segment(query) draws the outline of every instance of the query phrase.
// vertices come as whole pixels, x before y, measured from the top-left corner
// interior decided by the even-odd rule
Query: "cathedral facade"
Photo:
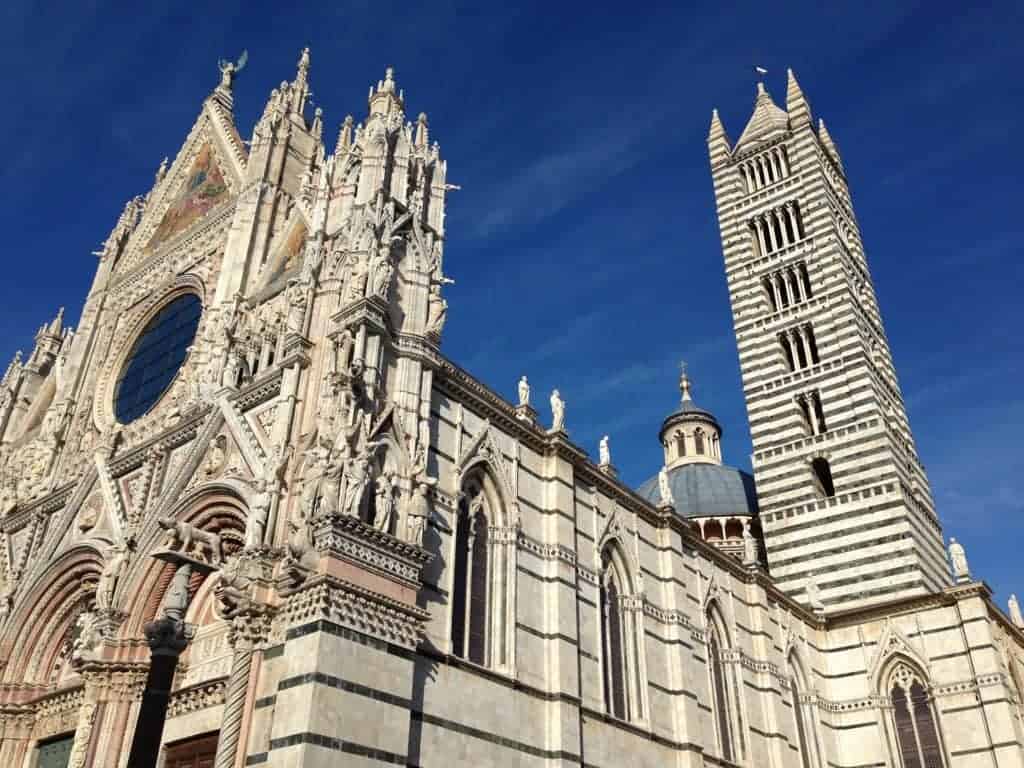
[[[365,119],[346,118],[328,147],[322,112],[308,109],[310,58],[304,51],[295,78],[274,89],[247,143],[232,116],[236,66],[227,62],[176,158],[161,165],[149,192],[128,202],[105,244],[76,330],[60,314],[40,327],[32,354],[12,360],[0,384],[0,765],[21,768],[110,767],[523,766],[1024,767],[1024,621],[1014,598],[1004,614],[952,538],[947,550],[904,409],[838,149],[790,72],[784,111],[760,84],[751,119],[734,145],[715,113],[707,142],[754,449],[754,476],[722,464],[722,428],[684,372],[679,406],[661,425],[664,465],[636,490],[617,479],[606,440],[596,462],[570,439],[562,397],[550,393],[551,421],[539,417],[525,376],[512,404],[443,355],[447,166],[423,112],[413,122],[391,70],[370,89]]]

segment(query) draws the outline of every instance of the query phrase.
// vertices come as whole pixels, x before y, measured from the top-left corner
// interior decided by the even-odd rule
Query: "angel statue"
[[[220,87],[227,90],[231,89],[234,77],[245,68],[248,58],[248,54],[247,49],[244,49],[236,62],[222,59],[218,60],[218,67],[221,73],[221,78]]]

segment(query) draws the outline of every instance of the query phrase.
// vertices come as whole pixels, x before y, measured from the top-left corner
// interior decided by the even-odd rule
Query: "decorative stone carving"
[[[825,606],[821,598],[820,591],[814,574],[809,574],[805,580],[804,589],[808,605],[814,612],[819,613],[824,611]]]
[[[602,467],[607,467],[611,465],[610,449],[609,444],[609,436],[604,434],[599,443],[599,462]]]
[[[748,523],[743,526],[743,564],[748,567],[756,565],[758,561],[757,546],[757,542],[752,534]]]
[[[560,394],[559,390],[555,389],[552,393],[550,399],[550,405],[552,413],[552,423],[551,432],[565,432],[565,403]]]
[[[1008,602],[1008,610],[1011,621],[1018,628],[1024,629],[1024,617],[1022,617],[1021,609],[1015,594],[1010,594]]]
[[[431,508],[429,496],[431,487],[427,482],[418,482],[408,499],[405,512],[406,526],[405,540],[417,546],[422,546],[424,534],[431,514]]]
[[[77,635],[72,645],[71,658],[73,664],[80,663],[92,657],[102,640],[102,635],[98,617],[93,611],[84,611],[79,616],[76,622]]]
[[[662,466],[658,474],[659,491],[662,506],[672,506],[675,504],[669,480],[667,467]]]
[[[446,300],[441,295],[441,285],[436,283],[431,285],[428,297],[428,308],[426,328],[426,333],[436,337],[440,336],[447,318],[448,305]]]
[[[969,582],[971,578],[964,548],[955,538],[951,537],[949,543],[949,556],[952,567],[954,579],[957,583],[962,583]]]
[[[198,561],[215,567],[220,565],[222,560],[221,539],[216,533],[205,531],[189,523],[170,518],[160,517],[157,522],[167,532],[162,547],[179,554],[191,561]]]
[[[394,473],[388,472],[377,476],[375,483],[375,515],[372,523],[376,529],[386,533],[392,533],[394,529],[395,496],[397,485],[397,479]]]
[[[530,387],[527,378],[524,374],[519,381],[518,386],[518,394],[519,406],[529,406],[530,396]]]
[[[118,583],[129,565],[132,551],[131,541],[113,545],[108,551],[105,564],[97,585],[95,600],[97,610],[102,613],[110,613],[114,607],[114,597]]]

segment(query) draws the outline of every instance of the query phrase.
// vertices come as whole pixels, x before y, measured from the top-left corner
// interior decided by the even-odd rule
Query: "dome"
[[[711,517],[756,516],[758,508],[753,476],[738,469],[724,465],[707,463],[691,463],[668,469],[669,485],[673,495],[675,511],[680,517]],[[639,486],[638,494],[655,504],[661,503],[658,475],[656,475]]]

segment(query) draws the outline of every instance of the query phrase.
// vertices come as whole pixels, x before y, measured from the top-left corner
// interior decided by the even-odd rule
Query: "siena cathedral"
[[[412,121],[392,70],[371,88],[364,119],[345,118],[332,145],[309,101],[309,52],[303,51],[294,79],[273,89],[247,142],[234,122],[232,85],[240,67],[227,62],[175,159],[161,164],[151,190],[128,201],[106,241],[76,330],[58,314],[39,328],[31,354],[14,356],[0,383],[0,763],[4,768],[125,767],[501,766],[843,768],[1024,767],[1024,620],[1014,597],[1003,612],[955,539],[945,541],[906,415],[838,148],[790,71],[783,110],[759,83],[750,119],[734,144],[715,111],[707,145],[753,445],[753,475],[722,464],[721,426],[682,373],[678,408],[661,423],[662,465],[636,490],[618,480],[605,439],[596,461],[571,441],[565,404],[557,391],[533,398],[524,376],[511,403],[443,355],[447,168],[423,112]]]

